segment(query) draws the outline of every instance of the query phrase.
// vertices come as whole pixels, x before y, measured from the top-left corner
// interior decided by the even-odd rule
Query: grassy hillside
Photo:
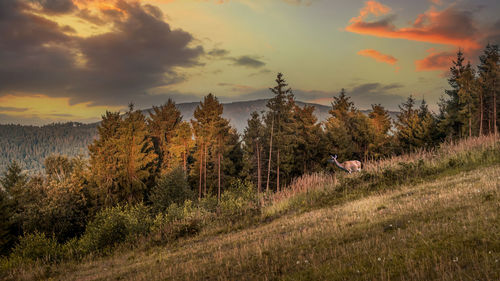
[[[480,138],[442,146],[439,150],[427,151],[367,164],[364,173],[352,175],[309,175],[297,180],[284,192],[263,198],[261,213],[236,221],[222,221],[205,226],[198,235],[173,241],[160,246],[151,246],[147,237],[123,247],[110,256],[98,257],[87,257],[80,261],[68,261],[55,265],[38,262],[7,268],[6,279],[99,280],[374,280],[500,280],[500,146],[491,138]]]

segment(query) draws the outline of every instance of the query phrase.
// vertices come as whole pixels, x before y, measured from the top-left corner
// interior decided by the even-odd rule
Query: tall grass
[[[429,177],[452,174],[479,166],[500,163],[500,142],[491,135],[446,142],[436,148],[420,149],[414,152],[402,155],[364,163],[363,171],[359,173],[347,174],[342,171],[333,174],[321,173],[316,173],[304,175],[294,180],[288,187],[277,193],[273,194],[265,204],[264,215],[268,217],[275,217],[288,211],[307,210],[314,208],[320,208],[326,205],[336,204],[364,196],[405,183],[422,181]]]

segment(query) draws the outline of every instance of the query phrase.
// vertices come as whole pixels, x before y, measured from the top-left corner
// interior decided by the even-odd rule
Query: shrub
[[[165,176],[161,178],[153,188],[150,195],[150,200],[152,203],[153,209],[157,212],[162,212],[166,210],[171,204],[175,203],[179,205],[182,204],[186,200],[194,199],[194,194],[189,185],[183,170],[181,168],[177,168]]]
[[[149,216],[149,208],[141,204],[133,206],[118,206],[105,209],[98,213],[94,219],[89,223],[83,236],[81,237],[79,245],[84,254],[92,252],[104,252],[111,249],[119,243],[127,241],[132,241],[134,238],[148,234],[153,223],[153,219]]]
[[[10,258],[15,260],[17,259],[25,261],[33,261],[42,260],[46,262],[53,262],[60,261],[64,255],[63,250],[61,246],[54,237],[48,237],[43,233],[35,232],[30,234],[26,234],[20,238],[18,244],[14,248],[11,254]]]
[[[219,205],[220,213],[223,218],[228,218],[232,220],[237,220],[244,216],[249,215],[254,215],[260,213],[260,205],[257,194],[251,183],[247,181],[243,181],[236,179],[231,183],[230,188],[223,193],[221,197],[221,201]]]
[[[199,232],[202,227],[204,219],[204,213],[194,207],[193,202],[187,199],[182,206],[175,203],[171,204],[165,213],[160,213],[156,215],[151,228],[153,243],[160,244],[178,239],[178,238],[193,235]]]

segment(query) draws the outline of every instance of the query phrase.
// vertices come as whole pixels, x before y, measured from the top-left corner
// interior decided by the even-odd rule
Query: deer
[[[342,163],[339,163],[337,160],[337,155],[330,155],[330,160],[329,158],[328,162],[333,163],[339,168],[344,171],[350,174],[354,172],[360,172],[361,170],[361,162],[356,160],[346,161]]]

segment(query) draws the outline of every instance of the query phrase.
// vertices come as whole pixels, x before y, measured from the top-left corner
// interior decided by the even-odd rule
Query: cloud
[[[207,52],[207,55],[214,57],[221,58],[221,57],[225,57],[231,53],[227,50],[225,49],[215,48]]]
[[[47,13],[50,14],[63,14],[68,13],[73,11],[77,8],[74,4],[72,0],[30,0],[41,7],[42,11]]]
[[[255,88],[251,86],[238,84],[228,83],[218,83],[217,85],[222,87],[226,87],[233,92],[245,93],[250,91],[254,91],[255,89]]]
[[[78,9],[93,5],[105,5],[99,10],[93,10],[94,15],[106,15],[111,27],[109,32],[89,37],[82,37],[67,33],[69,29],[44,17],[26,1],[0,1],[0,65],[0,95],[8,93],[38,93],[53,97],[69,97],[71,104],[89,102],[93,105],[116,105],[147,97],[153,88],[173,84],[186,79],[177,71],[178,67],[192,67],[200,64],[200,59],[205,52],[202,46],[192,46],[195,40],[191,34],[179,29],[171,29],[169,24],[163,20],[163,14],[152,6],[132,2],[118,1],[113,7],[102,1],[88,1],[82,6],[77,5],[82,1],[75,2]],[[64,8],[63,1],[37,1],[36,5],[41,5],[43,13],[46,9],[63,12],[69,10]],[[83,10],[73,11],[76,15]]]
[[[0,112],[24,112],[28,110],[30,108],[22,108],[12,107],[8,107],[0,106]]]
[[[437,52],[432,49],[428,50],[430,54],[426,57],[424,59],[415,61],[416,67],[416,71],[420,71],[441,70],[447,70],[450,66],[455,55],[454,53],[445,51],[443,52]]]
[[[390,12],[390,8],[375,1],[368,1],[360,11],[359,15],[351,19],[349,24],[345,29],[350,32],[367,35],[386,38],[394,38],[440,44],[466,48],[476,49],[480,47],[478,43],[481,33],[473,19],[471,11],[459,9],[453,5],[441,11],[439,11],[432,7],[424,13],[419,15],[410,27],[398,28],[393,24],[395,17],[394,15],[386,15]],[[385,16],[384,18],[373,21],[366,21],[366,18],[371,15],[376,17]]]
[[[390,55],[383,54],[373,49],[363,49],[365,50],[361,50],[356,54],[372,58],[379,62],[387,63],[388,64],[393,65],[399,60],[394,57]]]
[[[281,0],[284,2],[288,4],[299,6],[302,5],[308,6],[312,5],[313,1],[314,0]]]
[[[259,58],[251,56],[246,55],[235,58],[231,58],[231,59],[234,63],[234,65],[247,67],[252,68],[258,68],[262,67],[266,65],[266,63],[262,62]]]
[[[381,104],[390,110],[398,110],[398,105],[405,101],[404,93],[402,93],[403,85],[398,83],[383,84],[381,83],[363,83],[346,88],[347,94],[359,109],[367,109],[371,108],[371,104]],[[329,105],[331,102],[334,96],[338,95],[339,91],[328,91],[314,90],[294,89],[292,88],[293,93],[297,100],[307,102]],[[243,94],[238,96],[238,100],[242,101],[260,99],[269,99],[274,95],[267,89],[257,89],[257,90]],[[220,96],[222,101],[228,101],[233,100],[229,97]]]

